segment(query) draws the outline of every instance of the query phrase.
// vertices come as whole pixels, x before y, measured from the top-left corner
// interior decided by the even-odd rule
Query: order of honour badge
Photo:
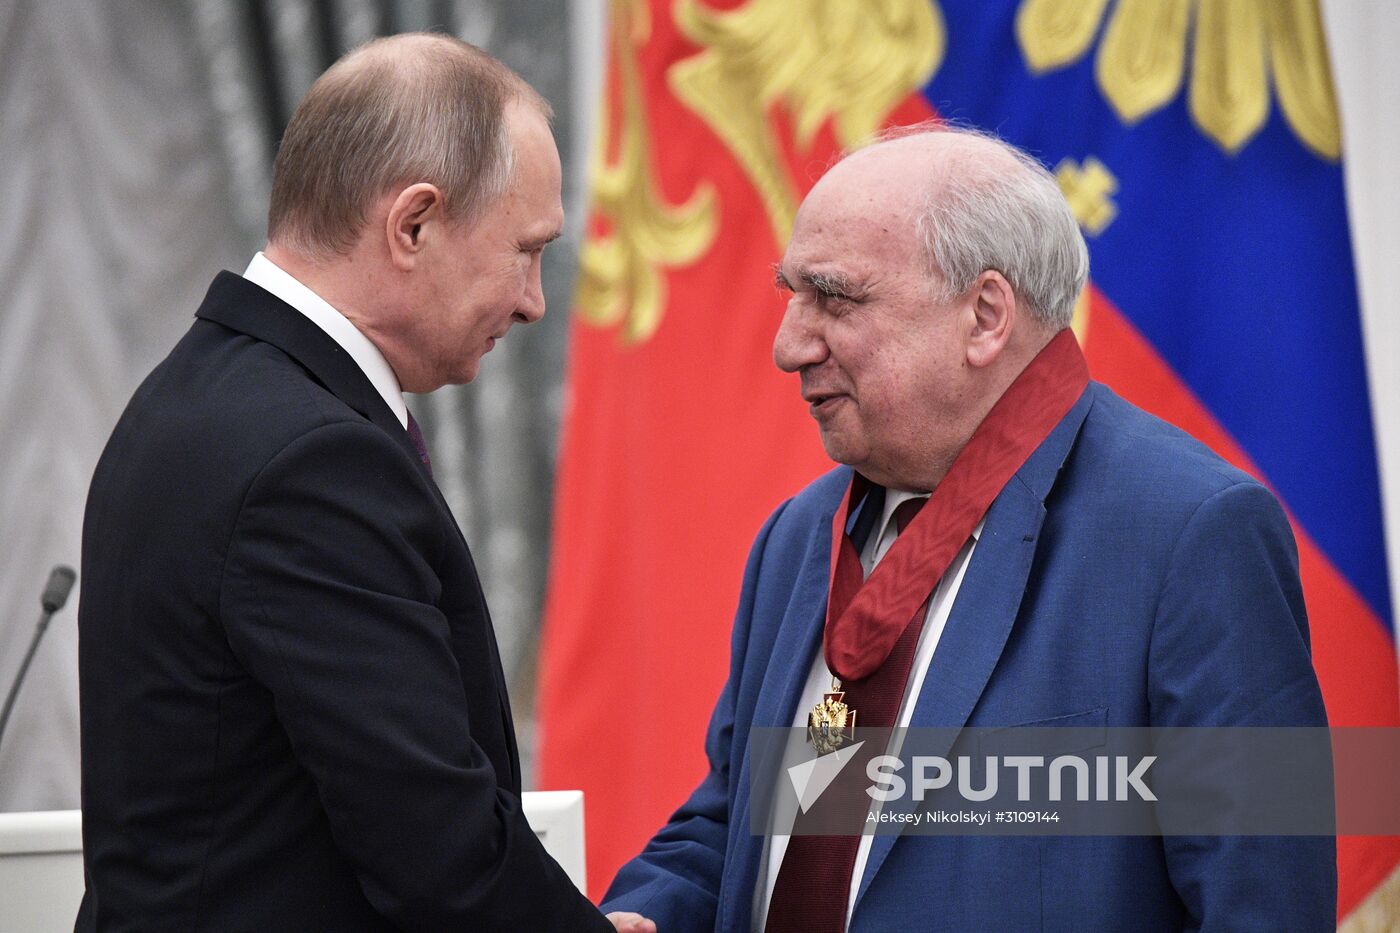
[[[843,702],[844,692],[834,689],[823,695],[821,702],[817,703],[809,715],[808,739],[821,756],[839,749],[851,737],[855,724],[856,712]]]

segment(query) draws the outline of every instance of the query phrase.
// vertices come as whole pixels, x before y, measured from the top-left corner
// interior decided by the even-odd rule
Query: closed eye
[[[771,267],[774,274],[774,287],[781,291],[794,292],[793,287],[784,274],[779,264],[773,263]]]
[[[521,243],[519,247],[520,251],[529,254],[540,254],[548,244],[559,238],[562,234],[562,231],[557,231],[545,237],[526,241]]]

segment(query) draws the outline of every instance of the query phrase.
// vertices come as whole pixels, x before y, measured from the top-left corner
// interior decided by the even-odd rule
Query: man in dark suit
[[[1091,382],[1069,325],[1089,265],[1082,237],[1052,177],[1032,159],[999,142],[967,131],[927,130],[886,140],[844,159],[817,183],[798,213],[777,281],[792,293],[773,348],[778,367],[796,374],[836,469],[778,508],[759,534],[748,562],[732,639],[732,664],[706,739],[709,773],[642,853],[619,871],[604,908],[645,912],[665,931],[1118,930],[1331,930],[1336,922],[1335,846],[1332,837],[1150,836],[1038,836],[797,834],[764,814],[754,795],[781,777],[753,747],[754,729],[838,725],[837,704],[861,726],[938,727],[941,756],[963,727],[1071,726],[1102,737],[1108,727],[1323,726],[1326,720],[1310,652],[1296,551],[1285,513],[1265,488],[1188,437]]]
[[[545,102],[508,68],[469,45],[438,35],[383,39],[349,54],[315,83],[287,127],[275,166],[268,244],[242,275],[219,273],[186,336],[141,385],[115,429],[92,481],[84,528],[80,650],[86,891],[78,930],[612,930],[545,851],[521,813],[519,761],[497,645],[470,552],[433,480],[425,446],[401,395],[472,380],[483,356],[511,327],[543,316],[539,254],[561,229],[560,168]]]

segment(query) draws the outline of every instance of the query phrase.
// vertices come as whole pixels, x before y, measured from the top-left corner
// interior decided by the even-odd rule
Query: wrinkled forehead
[[[915,255],[917,248],[917,215],[927,202],[926,187],[917,185],[910,187],[905,179],[870,171],[850,171],[843,161],[820,180],[799,208],[785,260],[804,263],[866,257],[876,261],[907,262]]]

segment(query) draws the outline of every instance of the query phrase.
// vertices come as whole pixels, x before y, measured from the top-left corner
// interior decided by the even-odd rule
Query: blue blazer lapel
[[[812,661],[821,644],[829,584],[829,525],[831,516],[827,515],[826,528],[814,534],[805,559],[773,650],[772,659],[755,705],[753,726],[786,727],[792,723],[799,697],[808,675]]]
[[[822,508],[805,544],[800,568],[774,644],[772,655],[755,706],[752,722],[754,726],[789,727],[797,713],[796,706],[823,634],[830,582],[831,536],[832,521],[846,492],[851,470],[843,468],[841,493]],[[871,504],[871,499],[865,499],[847,521],[847,529],[860,522]],[[877,509],[883,500],[883,493],[872,505]]]
[[[911,728],[947,728],[946,742],[920,743],[919,754],[945,755],[960,729],[964,726],[989,682],[1017,616],[1045,515],[1044,501],[1069,453],[1097,391],[1092,383],[1065,417],[1034,452],[993,503],[922,686],[910,724]],[[874,836],[856,903],[856,908],[898,837],[898,832]]]

